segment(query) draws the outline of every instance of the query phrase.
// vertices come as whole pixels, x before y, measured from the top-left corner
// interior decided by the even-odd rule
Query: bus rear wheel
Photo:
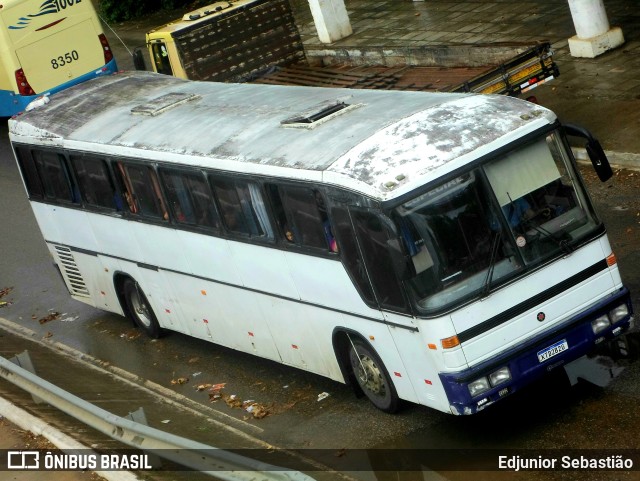
[[[349,353],[350,364],[356,379],[361,389],[374,406],[385,412],[392,413],[397,411],[399,406],[399,399],[394,386],[382,362],[376,352],[359,340],[354,340]]]
[[[128,311],[133,319],[134,323],[146,333],[150,337],[154,339],[161,337],[162,331],[155,315],[145,295],[140,288],[137,282],[131,279],[127,279],[124,284],[123,289]]]

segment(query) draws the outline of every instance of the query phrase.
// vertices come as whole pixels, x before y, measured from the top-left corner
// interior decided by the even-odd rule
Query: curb
[[[0,397],[0,415],[19,427],[34,434],[43,436],[60,450],[90,450],[88,448],[69,436],[10,402]],[[140,478],[128,471],[92,471],[108,481],[140,481]]]
[[[640,154],[634,153],[625,153],[609,151],[605,151],[611,165],[620,168],[625,168],[629,169],[640,170]],[[577,161],[590,163],[590,160],[586,151],[584,148],[574,148],[572,150]]]

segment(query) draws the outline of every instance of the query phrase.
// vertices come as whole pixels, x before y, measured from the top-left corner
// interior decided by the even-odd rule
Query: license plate
[[[568,344],[566,340],[562,340],[538,352],[537,354],[539,362],[541,363],[558,354],[568,349]]]

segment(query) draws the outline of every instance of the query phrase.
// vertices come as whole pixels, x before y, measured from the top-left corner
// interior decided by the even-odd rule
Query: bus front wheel
[[[399,399],[394,386],[382,362],[376,352],[359,340],[354,340],[350,350],[349,357],[352,370],[359,385],[372,404],[382,411],[390,413],[396,412],[399,406]]]
[[[124,284],[124,294],[128,310],[136,325],[142,329],[151,338],[156,339],[160,337],[162,332],[156,317],[145,295],[142,291],[137,283],[131,279],[127,279]]]

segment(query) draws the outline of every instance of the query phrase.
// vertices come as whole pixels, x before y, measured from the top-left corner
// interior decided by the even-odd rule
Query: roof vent
[[[178,92],[166,94],[151,100],[144,104],[137,105],[130,110],[132,114],[152,116],[156,116],[166,111],[189,101],[199,98],[199,96],[195,94],[182,93]]]
[[[363,104],[349,104],[341,100],[325,102],[297,115],[281,121],[282,127],[297,128],[302,128],[311,129],[322,123],[326,122],[336,117],[361,106]]]

